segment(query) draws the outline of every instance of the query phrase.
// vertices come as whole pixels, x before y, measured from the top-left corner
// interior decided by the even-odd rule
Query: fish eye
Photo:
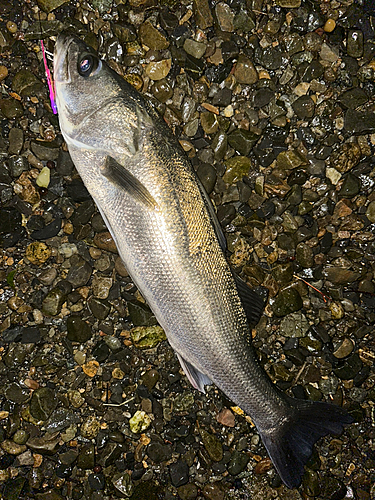
[[[96,74],[100,70],[101,66],[101,60],[97,57],[91,54],[85,54],[78,62],[78,72],[81,76],[86,77],[92,76]]]

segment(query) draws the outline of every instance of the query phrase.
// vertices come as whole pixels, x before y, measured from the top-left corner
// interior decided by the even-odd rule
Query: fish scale
[[[279,391],[260,366],[251,343],[250,323],[258,322],[262,307],[262,300],[233,274],[225,258],[224,238],[208,197],[204,192],[188,160],[178,142],[150,104],[79,39],[62,33],[57,40],[55,51],[55,84],[60,127],[77,170],[96,203],[116,243],[120,255],[132,279],[148,303],[166,334],[193,386],[204,392],[204,386],[213,382],[237,405],[250,415],[277,470],[285,484],[292,489],[300,484],[304,466],[311,454],[314,443],[329,432],[338,433],[353,419],[342,409],[331,404],[296,400]]]

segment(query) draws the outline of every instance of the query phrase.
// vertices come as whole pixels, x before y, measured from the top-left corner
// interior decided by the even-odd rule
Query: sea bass
[[[234,275],[225,258],[225,240],[209,199],[178,142],[151,104],[98,57],[94,50],[71,34],[61,34],[57,39],[54,58],[54,76],[57,105],[61,130],[76,168],[98,207],[116,243],[120,255],[133,281],[151,308],[179,359],[183,369],[194,387],[204,392],[204,386],[213,383],[250,416],[258,431],[276,469],[285,484],[292,489],[300,484],[304,466],[311,454],[314,441],[329,433],[341,433],[344,424],[352,423],[351,417],[341,408],[327,403],[318,403],[293,399],[278,390],[258,363],[256,355],[251,345],[251,323],[256,323],[262,311],[262,300]]]

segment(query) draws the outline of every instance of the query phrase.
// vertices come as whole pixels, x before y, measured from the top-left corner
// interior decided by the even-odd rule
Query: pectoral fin
[[[116,161],[113,157],[107,156],[104,167],[102,170],[102,174],[111,182],[117,185],[123,189],[139,202],[151,209],[156,209],[158,205],[152,195],[142,183],[122,165]]]
[[[182,368],[185,374],[192,385],[196,389],[197,389],[203,393],[205,393],[205,385],[211,385],[212,383],[210,379],[205,375],[195,368],[192,364],[187,361],[180,355],[176,353],[179,360]]]
[[[254,326],[258,323],[263,312],[264,307],[264,303],[261,297],[254,291],[238,276],[233,272],[232,272],[236,285],[238,293],[245,311],[248,322],[250,326]]]

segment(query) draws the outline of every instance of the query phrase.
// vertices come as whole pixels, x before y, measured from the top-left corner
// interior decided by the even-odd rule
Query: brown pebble
[[[273,466],[271,460],[268,458],[263,458],[263,459],[259,461],[256,465],[254,469],[254,472],[257,474],[263,474],[270,470]]]
[[[108,231],[104,231],[106,232],[97,233],[94,238],[94,244],[96,244],[98,248],[109,251],[113,253],[117,253],[117,248],[113,239],[111,235]]]
[[[5,65],[0,65],[0,81],[4,80],[8,75],[8,70]]]
[[[234,427],[235,425],[235,416],[229,409],[225,408],[219,412],[218,416],[217,414],[216,420],[221,424],[228,427]]]

